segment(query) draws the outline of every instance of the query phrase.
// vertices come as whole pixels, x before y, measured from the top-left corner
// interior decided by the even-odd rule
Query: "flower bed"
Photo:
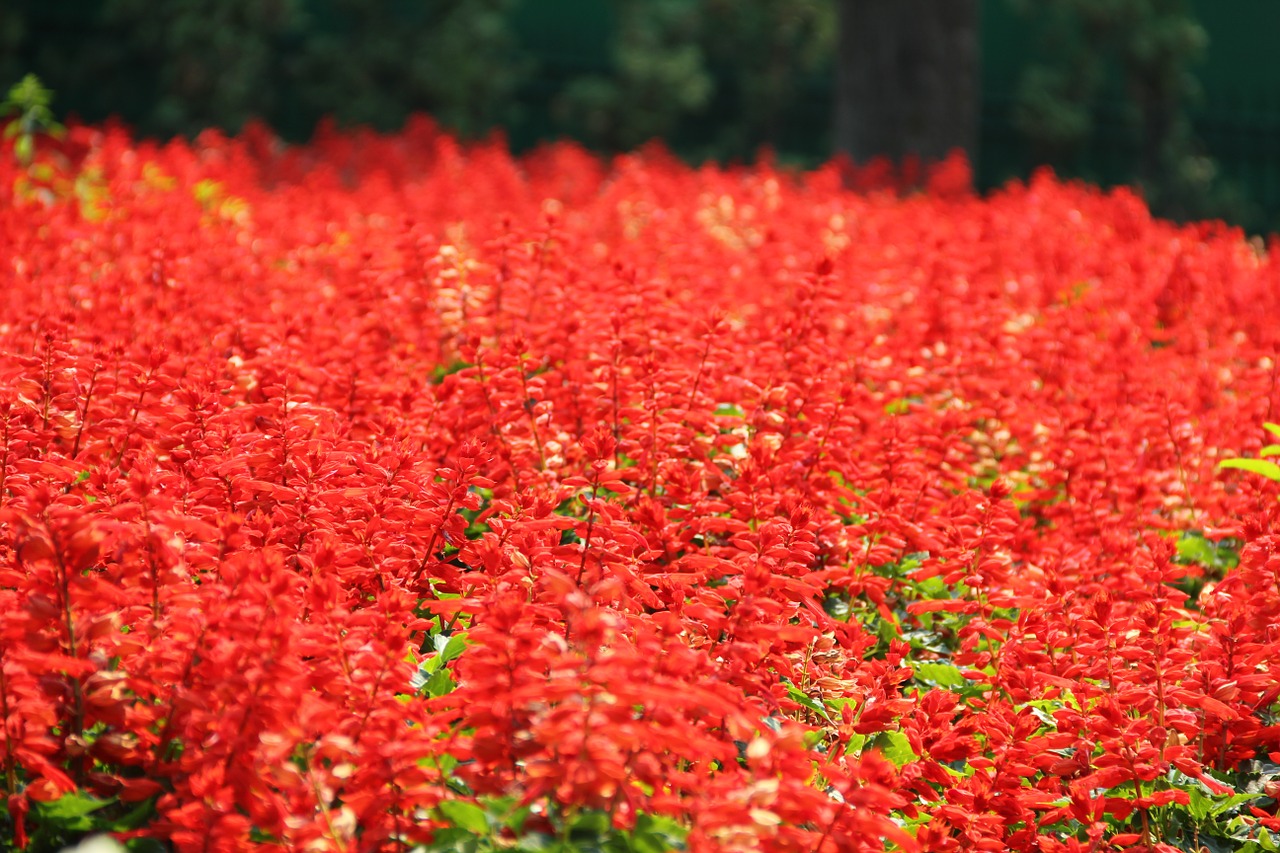
[[[6,845],[48,850],[95,829],[180,850],[668,850],[858,851],[1274,849],[1280,754],[1280,553],[1275,485],[1217,462],[1259,453],[1280,404],[1280,258],[1225,227],[1155,222],[1135,196],[1040,178],[981,199],[969,194],[962,163],[936,169],[921,193],[837,164],[803,175],[772,167],[688,169],[656,149],[604,163],[566,144],[514,159],[499,143],[464,147],[420,120],[395,137],[325,133],[305,149],[282,149],[264,132],[161,146],[135,143],[118,130],[82,128],[26,172],[0,165],[0,702]]]

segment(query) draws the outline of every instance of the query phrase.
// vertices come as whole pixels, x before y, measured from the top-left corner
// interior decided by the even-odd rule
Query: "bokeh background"
[[[842,149],[860,159],[914,153],[902,127],[919,116],[889,113],[894,104],[919,103],[918,114],[945,126],[928,144],[956,144],[968,150],[983,189],[1026,175],[1040,165],[1102,184],[1139,184],[1157,212],[1177,218],[1222,217],[1255,232],[1280,231],[1280,6],[1272,0],[545,0],[6,0],[0,4],[0,87],[34,71],[56,94],[55,111],[95,123],[116,116],[142,135],[164,137],[216,127],[233,132],[258,118],[288,140],[305,140],[326,115],[340,125],[396,129],[412,111],[425,111],[466,138],[501,131],[517,150],[565,135],[603,152],[628,149],[656,137],[688,159],[747,160],[767,146],[781,163],[814,164]],[[954,80],[969,81],[973,97],[959,98],[973,119],[946,117],[920,93]],[[942,58],[924,42],[931,32],[970,47]],[[863,109],[862,134],[840,116]],[[914,79],[918,89],[894,87],[901,74]]]

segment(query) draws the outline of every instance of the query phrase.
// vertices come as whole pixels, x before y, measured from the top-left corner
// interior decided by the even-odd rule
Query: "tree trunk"
[[[979,0],[839,0],[840,26],[837,62],[835,125],[835,147],[861,162],[879,155],[898,161],[911,154],[927,162],[939,161],[955,148],[964,150],[972,161],[976,159],[980,102],[979,59]]]

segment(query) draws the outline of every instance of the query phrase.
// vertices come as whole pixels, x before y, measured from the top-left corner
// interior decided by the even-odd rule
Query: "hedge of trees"
[[[840,146],[859,155],[903,152],[883,139],[859,140],[834,121],[836,66],[873,59],[867,40],[840,33],[841,8],[847,21],[883,6],[929,17],[961,10],[969,20],[944,24],[977,33],[980,2],[883,4],[873,0],[553,0],[169,0],[161,4],[146,0],[11,0],[0,7],[0,86],[34,70],[59,95],[58,106],[93,121],[117,114],[144,135],[169,136],[216,126],[234,131],[257,116],[288,138],[305,139],[323,115],[342,123],[394,129],[413,111],[426,111],[463,136],[475,137],[501,126],[519,148],[550,136],[570,135],[602,150],[620,150],[659,136],[690,158],[747,158],[766,144],[786,158],[814,162]],[[1192,130],[1196,64],[1208,41],[1189,0],[984,0],[1018,10],[1037,45],[1038,59],[1022,70],[1010,116],[1021,145],[1039,162],[1069,167],[1088,143],[1101,111],[1119,105],[1129,136],[1123,181],[1141,184],[1158,211],[1179,217],[1226,216],[1256,228],[1266,223],[1262,211],[1226,186]],[[951,67],[937,72],[949,76],[975,71]]]

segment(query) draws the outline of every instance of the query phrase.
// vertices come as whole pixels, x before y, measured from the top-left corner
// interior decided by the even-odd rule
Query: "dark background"
[[[412,111],[426,111],[465,137],[501,128],[516,149],[568,135],[602,151],[623,150],[658,136],[689,159],[747,160],[766,144],[783,163],[812,164],[831,156],[840,4],[835,0],[277,0],[8,0],[0,8],[0,89],[33,71],[56,93],[55,111],[94,122],[116,115],[142,135],[165,137],[218,126],[233,132],[258,117],[289,140],[305,140],[322,117],[391,131]],[[1178,217],[1222,216],[1256,232],[1280,228],[1280,1],[1260,0],[982,0],[974,4],[980,61],[975,71],[981,95],[974,158],[978,181],[985,189],[1049,163],[1062,173],[1107,184],[1140,183],[1159,212]],[[1144,167],[1144,118],[1154,91],[1164,94],[1171,123],[1160,135],[1177,141],[1176,158]]]

